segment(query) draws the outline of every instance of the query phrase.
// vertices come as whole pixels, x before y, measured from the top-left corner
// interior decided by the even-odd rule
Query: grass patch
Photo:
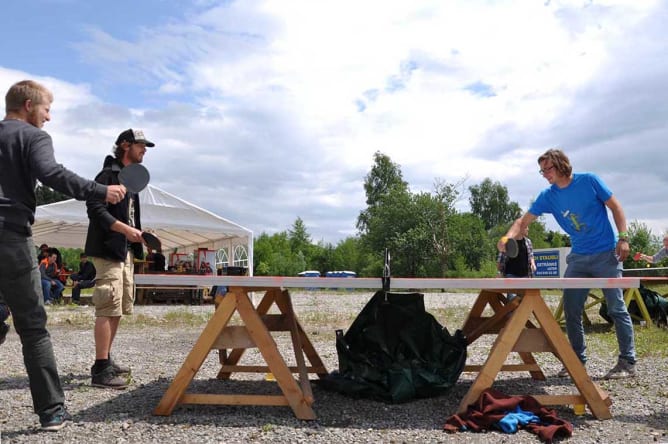
[[[358,313],[332,313],[312,311],[298,314],[299,322],[305,325],[320,327],[324,327],[343,324],[349,325],[357,317]]]
[[[171,325],[194,326],[205,325],[213,314],[213,309],[212,312],[207,314],[198,314],[186,311],[173,311],[167,312],[164,316],[164,321],[168,322]]]
[[[125,327],[191,327],[204,326],[209,320],[213,314],[213,310],[203,313],[195,313],[188,310],[176,309],[160,315],[149,315],[136,312],[132,315],[122,317],[121,324]],[[72,305],[53,305],[48,308],[48,321],[49,325],[70,326],[80,328],[93,328],[95,324],[94,308],[90,306],[90,310],[81,311],[78,306]]]
[[[668,341],[668,329],[653,327],[641,328],[637,325],[634,326],[636,353],[638,359],[645,357],[668,357],[668,349],[662,345]],[[585,328],[587,344],[591,348],[598,353],[614,356],[618,354],[618,346],[615,331],[612,325],[599,323]]]

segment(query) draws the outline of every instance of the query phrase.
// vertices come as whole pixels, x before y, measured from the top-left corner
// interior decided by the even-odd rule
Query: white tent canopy
[[[247,264],[241,265],[247,267],[252,276],[253,250],[253,234],[251,230],[194,205],[152,185],[148,185],[140,194],[142,229],[153,233],[162,241],[163,253],[173,252],[175,248],[182,252],[191,252],[198,248],[206,248],[215,250],[226,249],[229,256],[229,266],[238,265],[237,260],[248,260]],[[87,234],[88,220],[85,203],[73,199],[37,207],[35,222],[33,226],[33,240],[37,246],[44,243],[50,246],[72,248],[83,248]]]

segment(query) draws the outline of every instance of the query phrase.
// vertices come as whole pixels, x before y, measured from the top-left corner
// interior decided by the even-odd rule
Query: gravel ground
[[[299,421],[288,407],[213,406],[200,405],[178,406],[170,417],[153,416],[152,412],[203,328],[200,319],[210,316],[213,306],[136,306],[134,317],[123,320],[114,344],[114,359],[133,368],[132,385],[125,392],[90,387],[89,369],[93,361],[92,307],[49,307],[50,328],[69,411],[74,415],[74,422],[58,432],[41,432],[34,414],[18,336],[12,330],[0,350],[0,443],[67,442],[114,442],[119,443],[162,442],[214,443],[277,442],[367,443],[482,442],[539,442],[537,437],[524,431],[509,435],[493,432],[482,434],[464,433],[446,434],[442,429],[445,419],[454,413],[475,375],[465,372],[456,387],[447,395],[395,405],[363,400],[352,400],[314,385],[316,421]],[[599,379],[614,363],[614,353],[600,352],[590,346],[589,374],[611,395],[613,419],[598,421],[590,413],[576,417],[567,406],[557,407],[558,415],[574,423],[574,433],[569,443],[668,442],[668,358],[647,357],[638,362],[639,376],[633,380],[605,381]],[[292,295],[296,312],[329,371],[338,367],[333,330],[349,325],[372,294],[366,293],[333,294],[300,293]],[[507,394],[536,393],[571,393],[576,391],[569,378],[555,378],[561,364],[550,354],[536,356],[548,377],[543,383],[518,373],[501,373],[493,387]],[[277,393],[277,385],[256,374],[235,374],[229,382],[214,379],[218,369],[217,353],[211,353],[192,385],[193,390],[226,393]],[[476,295],[441,293],[424,295],[427,308],[443,323],[444,316],[457,325],[447,325],[452,331],[460,325]],[[492,338],[483,338],[468,348],[469,363],[483,363]],[[249,349],[241,363],[262,363],[259,355]],[[280,334],[275,337],[280,349],[287,350],[290,344],[289,336]]]

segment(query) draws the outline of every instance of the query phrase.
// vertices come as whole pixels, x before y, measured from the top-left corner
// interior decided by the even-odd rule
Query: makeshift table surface
[[[226,286],[230,290],[220,303],[154,411],[155,415],[170,415],[178,404],[289,405],[299,419],[314,419],[313,397],[307,373],[316,373],[320,378],[328,373],[294,313],[287,288],[356,288],[381,289],[381,278],[338,278],[139,275],[139,284],[168,285]],[[610,418],[610,397],[590,379],[542,297],[539,290],[549,288],[638,288],[639,278],[552,278],[530,279],[514,278],[472,279],[417,279],[391,278],[391,289],[481,289],[462,328],[470,344],[486,333],[498,335],[484,364],[480,366],[468,366],[465,370],[479,373],[459,405],[458,412],[463,413],[487,388],[491,387],[499,371],[528,371],[534,379],[546,379],[532,354],[538,352],[551,352],[561,360],[570,374],[578,392],[570,395],[531,395],[544,405],[587,404],[594,416],[600,419]],[[187,389],[211,350],[219,350],[221,366],[218,378],[227,380],[233,372],[272,372],[282,392],[280,396],[186,393]],[[269,331],[290,331],[297,366],[288,367]],[[245,350],[252,347],[258,348],[268,366],[238,366],[238,362]],[[504,365],[511,352],[518,352],[524,364]],[[253,306],[249,292],[264,291],[264,296],[258,306]],[[227,325],[235,311],[239,314],[243,325]],[[267,315],[272,304],[278,305],[281,315]],[[509,291],[523,296],[510,302],[504,297]],[[489,306],[494,314],[486,317],[482,313]],[[291,374],[298,373],[298,382]]]

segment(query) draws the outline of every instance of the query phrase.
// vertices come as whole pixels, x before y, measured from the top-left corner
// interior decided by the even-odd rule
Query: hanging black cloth
[[[320,381],[322,386],[353,397],[370,398],[392,403],[401,403],[412,399],[434,396],[445,393],[455,384],[464,368],[466,357],[466,339],[459,329],[452,335],[430,314],[425,310],[423,295],[418,293],[397,293],[381,290],[376,293],[363,309],[345,334],[340,330],[336,332],[336,345],[340,368]]]

